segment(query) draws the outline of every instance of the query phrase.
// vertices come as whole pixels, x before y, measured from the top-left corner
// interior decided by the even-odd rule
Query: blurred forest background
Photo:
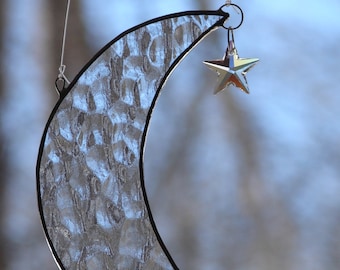
[[[340,2],[336,0],[314,1],[297,1],[234,0],[244,9],[245,19],[243,26],[235,32],[236,46],[241,57],[258,57],[261,61],[247,76],[251,92],[249,96],[233,87],[217,95],[212,95],[217,76],[203,65],[201,61],[222,58],[227,44],[227,33],[223,30],[216,31],[198,46],[181,64],[167,83],[154,112],[145,152],[145,176],[150,202],[159,231],[180,269],[279,270],[340,270],[340,260],[340,90],[339,86],[340,64]],[[44,238],[37,206],[35,176],[35,167],[39,144],[45,123],[58,97],[54,89],[54,82],[58,73],[66,0],[1,0],[0,5],[0,52],[1,56],[0,91],[0,167],[1,174],[0,195],[0,268],[6,270],[57,270]],[[219,8],[225,2],[216,0],[126,1],[104,0],[72,0],[65,56],[66,76],[71,80],[99,49],[120,33],[133,26],[149,19],[170,13],[187,10]]]

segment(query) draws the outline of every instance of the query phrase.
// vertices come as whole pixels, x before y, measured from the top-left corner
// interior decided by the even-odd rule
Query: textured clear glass
[[[50,119],[43,137],[38,164],[38,185],[39,203],[44,227],[49,243],[59,265],[64,269],[172,269],[176,268],[162,243],[151,218],[145,194],[142,167],[143,150],[146,130],[154,103],[161,88],[170,72],[193,46],[192,45],[215,28],[222,18],[221,14],[202,15],[196,14],[165,18],[149,22],[126,33],[105,48],[80,76],[57,105]]]

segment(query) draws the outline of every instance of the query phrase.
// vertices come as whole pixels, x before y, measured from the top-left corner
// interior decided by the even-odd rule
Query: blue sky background
[[[199,139],[193,153],[206,157],[199,161],[206,166],[213,166],[213,158],[220,157],[229,164],[216,169],[216,184],[208,183],[216,200],[232,194],[233,186],[223,182],[227,173],[231,178],[238,173],[233,170],[234,161],[232,141],[226,142],[217,129],[229,122],[223,113],[223,104],[218,101],[232,95],[244,111],[251,115],[253,138],[258,141],[261,149],[259,156],[261,167],[268,177],[268,184],[271,188],[280,190],[281,197],[290,198],[289,203],[297,223],[302,229],[312,223],[315,230],[305,230],[298,244],[304,247],[294,269],[331,269],[326,256],[329,238],[339,239],[340,235],[324,235],[330,224],[340,224],[340,151],[339,147],[340,127],[338,119],[340,114],[340,95],[339,91],[340,57],[340,2],[335,0],[319,1],[266,1],[262,0],[248,1],[235,1],[245,12],[245,23],[235,33],[236,46],[241,57],[258,57],[262,61],[247,74],[251,94],[247,96],[233,88],[216,96],[207,93],[202,108],[202,121],[209,131],[200,136],[208,142],[209,152]],[[35,186],[35,165],[40,140],[46,120],[57,97],[54,93],[54,82],[47,81],[45,69],[50,64],[49,33],[45,26],[47,14],[41,12],[46,4],[44,0],[6,0],[6,32],[3,40],[5,51],[1,63],[2,71],[5,76],[5,94],[1,104],[1,128],[6,131],[8,158],[11,164],[6,207],[8,214],[6,230],[17,251],[10,269],[35,269],[44,263],[52,264],[42,235],[36,203]],[[197,1],[141,1],[83,0],[83,8],[88,40],[94,52],[125,30],[146,20],[170,13],[198,9]],[[205,41],[195,49],[174,73],[164,91],[173,89],[173,95],[164,94],[164,98],[171,100],[181,108],[186,106],[186,99],[190,100],[195,94],[190,91],[181,91],[184,79],[187,89],[197,88],[197,75],[205,73],[213,88],[217,77],[201,64],[203,60],[222,57],[226,44],[226,33],[222,30],[211,35],[211,39],[216,39],[215,47],[207,47]],[[164,149],[157,142],[157,130],[163,127],[166,114],[161,107],[156,113],[150,130],[149,149]],[[169,238],[173,237],[171,218],[159,215],[159,223],[164,224],[164,235]],[[203,269],[219,269],[213,266],[214,256],[205,251],[207,265],[198,260]],[[203,186],[210,175],[203,167],[194,172]],[[224,2],[214,0],[207,4],[207,9],[218,9]],[[150,163],[146,162],[146,173],[152,175],[152,166],[157,160],[150,155]],[[220,236],[207,236],[206,245],[202,244],[203,251]],[[203,195],[199,202],[214,205],[209,196]],[[164,138],[171,138],[175,131],[169,128],[164,134]],[[292,184],[299,186],[292,194]],[[220,191],[221,185],[230,192]],[[167,121],[177,121],[175,115]],[[165,102],[161,96],[160,106]],[[175,100],[180,95],[182,100]],[[38,260],[31,260],[34,255]]]

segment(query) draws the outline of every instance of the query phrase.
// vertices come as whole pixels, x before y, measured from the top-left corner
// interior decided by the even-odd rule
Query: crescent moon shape
[[[61,96],[48,121],[41,142],[37,165],[37,188],[39,209],[44,230],[48,243],[58,265],[62,269],[178,269],[166,248],[156,228],[148,202],[143,177],[143,155],[147,129],[156,100],[166,80],[176,66],[195,45],[215,29],[223,25],[229,15],[221,10],[214,11],[197,11],[173,14],[152,20],[135,27],[120,35],[101,50],[79,74],[66,90],[61,92]]]

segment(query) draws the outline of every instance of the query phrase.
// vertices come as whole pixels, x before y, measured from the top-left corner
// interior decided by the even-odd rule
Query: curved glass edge
[[[217,11],[199,11],[178,13],[162,17],[152,20],[130,29],[119,36],[112,41],[96,54],[96,55],[82,70],[65,91],[55,107],[47,123],[40,146],[36,171],[37,173],[37,182],[38,204],[44,231],[53,254],[60,268],[65,269],[62,262],[57,253],[47,230],[47,227],[45,223],[43,212],[42,200],[40,190],[40,174],[39,172],[41,164],[41,159],[44,149],[47,132],[51,122],[57,111],[61,103],[82,75],[95,61],[101,55],[116,42],[125,36],[137,30],[142,27],[164,20],[185,16],[198,15],[212,15],[220,17],[214,25],[213,25],[198,38],[183,52],[176,58],[162,79],[157,89],[156,94],[151,104],[146,121],[146,125],[143,134],[140,155],[140,165],[142,187],[145,201],[149,214],[150,221],[158,239],[161,244],[163,249],[172,265],[174,269],[178,269],[167,250],[160,237],[152,217],[151,211],[147,200],[147,196],[144,185],[143,170],[143,154],[146,136],[146,131],[149,125],[152,110],[155,105],[156,100],[166,80],[171,73],[171,72],[194,46],[217,27],[222,26],[225,21],[228,17],[227,14],[223,13],[219,10]]]

